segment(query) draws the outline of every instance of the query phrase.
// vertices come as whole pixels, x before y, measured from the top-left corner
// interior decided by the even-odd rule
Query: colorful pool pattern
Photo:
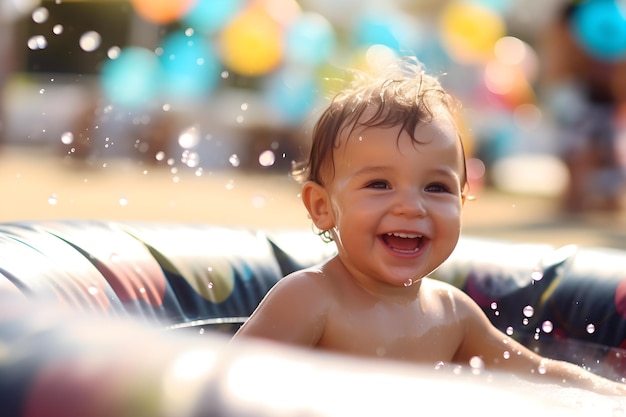
[[[280,278],[296,269],[313,265],[335,254],[334,246],[325,244],[309,230],[250,230],[203,224],[120,222],[80,220],[55,220],[0,224],[0,293],[11,292],[20,297],[64,306],[68,309],[117,317],[135,316],[146,322],[168,328],[194,326],[225,321],[242,322],[254,309],[265,294]],[[626,376],[626,308],[626,250],[569,246],[560,248],[539,244],[523,244],[506,241],[463,237],[450,259],[434,273],[433,277],[449,282],[467,292],[482,308],[497,327],[545,354],[556,356],[567,354],[565,340],[572,346],[603,346],[613,368]],[[578,360],[592,366],[598,355],[587,355]]]

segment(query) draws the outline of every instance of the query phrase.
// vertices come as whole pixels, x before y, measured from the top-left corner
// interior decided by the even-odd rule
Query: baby
[[[626,395],[626,385],[606,380],[570,363],[543,358],[496,329],[477,304],[461,290],[427,276],[447,259],[457,244],[461,229],[461,214],[468,187],[463,144],[455,121],[461,105],[441,85],[437,79],[425,73],[416,58],[407,57],[393,60],[390,65],[373,74],[356,71],[352,84],[337,94],[319,118],[313,130],[312,147],[308,161],[297,173],[302,181],[302,201],[321,236],[336,243],[337,255],[320,266],[295,272],[278,282],[232,340],[254,337],[355,355],[431,364],[442,362],[465,364],[477,360],[489,370],[511,371],[521,376],[540,375],[550,381],[613,395]]]

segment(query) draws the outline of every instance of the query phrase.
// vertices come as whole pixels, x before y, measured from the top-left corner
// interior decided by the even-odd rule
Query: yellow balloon
[[[256,7],[244,11],[233,20],[222,32],[218,40],[221,59],[225,66],[241,75],[254,76],[262,75],[275,69],[281,62],[283,54],[283,39],[281,27],[262,7]]]
[[[444,47],[452,58],[463,63],[485,62],[493,57],[495,43],[506,34],[506,26],[504,20],[496,12],[477,4],[459,0],[448,4],[442,13],[440,23],[441,37]]]

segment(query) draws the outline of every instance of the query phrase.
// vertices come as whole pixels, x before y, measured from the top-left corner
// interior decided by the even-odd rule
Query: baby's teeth
[[[420,238],[421,236],[416,234],[398,233],[390,233],[388,234],[396,237],[407,238]]]

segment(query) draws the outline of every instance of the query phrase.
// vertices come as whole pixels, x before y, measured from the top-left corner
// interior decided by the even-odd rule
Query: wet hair
[[[420,139],[414,135],[417,126],[430,123],[437,117],[450,117],[451,121],[455,121],[461,106],[454,96],[445,90],[437,78],[426,73],[422,64],[414,57],[401,57],[393,60],[387,65],[371,72],[351,70],[353,76],[345,88],[336,93],[313,126],[311,147],[308,159],[302,163],[294,165],[291,175],[300,182],[313,181],[324,186],[324,180],[334,176],[334,151],[341,143],[342,134],[348,136],[356,129],[363,127],[401,127],[398,134],[398,141],[402,132],[406,132],[415,143],[420,143]],[[467,188],[467,170],[463,154],[463,163],[462,192]],[[326,240],[331,240],[328,231],[318,233]],[[459,142],[463,144],[459,133]]]

